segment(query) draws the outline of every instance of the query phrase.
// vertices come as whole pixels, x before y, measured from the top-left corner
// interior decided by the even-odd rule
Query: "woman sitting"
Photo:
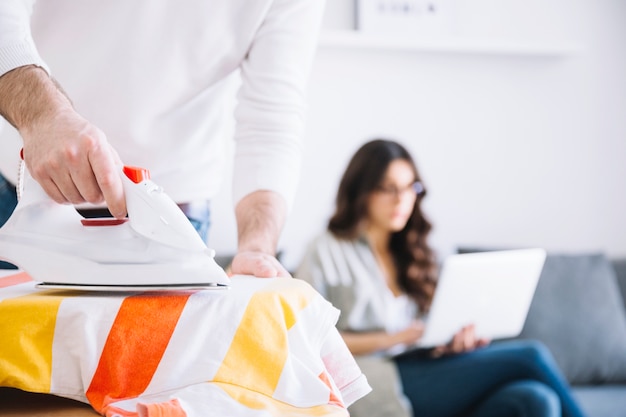
[[[568,385],[547,348],[535,341],[513,341],[490,344],[488,340],[476,338],[472,325],[460,329],[447,345],[428,350],[414,350],[397,355],[415,344],[423,333],[424,325],[420,318],[427,313],[436,287],[436,261],[427,240],[432,226],[422,213],[421,206],[426,190],[411,156],[401,144],[388,140],[373,140],[363,145],[352,158],[341,180],[336,199],[336,209],[328,224],[328,230],[312,242],[295,276],[309,282],[342,313],[337,326],[374,391],[351,407],[352,417],[410,416],[445,417],[461,416],[480,417],[503,416],[554,417],[580,417],[584,415],[571,394]]]

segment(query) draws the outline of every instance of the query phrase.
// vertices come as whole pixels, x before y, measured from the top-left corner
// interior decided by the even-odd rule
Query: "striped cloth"
[[[102,293],[36,289],[31,278],[23,272],[0,278],[0,385],[34,392],[49,393],[89,403],[99,413],[106,416],[175,417],[348,416],[347,407],[371,389],[334,326],[339,312],[303,281],[283,278],[265,279],[234,276],[230,290],[153,293]]]

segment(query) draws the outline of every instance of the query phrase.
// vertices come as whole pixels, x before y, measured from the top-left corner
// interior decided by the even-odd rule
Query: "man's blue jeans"
[[[16,188],[11,184],[0,174],[0,226],[5,223],[12,213],[17,203]],[[208,233],[210,225],[210,208],[208,203],[205,205],[194,206],[185,212],[189,220],[205,242],[207,241]],[[0,261],[0,269],[14,269],[15,266],[6,262]]]
[[[444,417],[494,417],[498,416],[517,417],[584,417],[583,413],[571,394],[567,383],[548,349],[540,342],[522,340],[496,343],[484,348],[464,354],[448,356],[436,359],[417,354],[407,354],[396,359],[403,386],[404,392],[412,404],[415,416]]]
[[[3,225],[12,213],[17,203],[17,197],[15,187],[13,186],[0,174],[0,226]],[[17,268],[13,265],[3,261],[0,261],[0,269],[14,269]]]

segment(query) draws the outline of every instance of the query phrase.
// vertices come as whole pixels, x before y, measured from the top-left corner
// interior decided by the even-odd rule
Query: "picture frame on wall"
[[[369,34],[394,35],[447,35],[450,30],[450,0],[355,0],[357,30]]]

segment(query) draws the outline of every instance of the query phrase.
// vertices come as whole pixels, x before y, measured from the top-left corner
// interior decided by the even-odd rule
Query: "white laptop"
[[[546,257],[546,251],[542,249],[524,249],[451,255],[445,259],[426,324],[424,333],[417,347],[424,348],[446,344],[465,325],[474,323],[477,337],[496,339],[512,337],[519,335],[523,327]]]

